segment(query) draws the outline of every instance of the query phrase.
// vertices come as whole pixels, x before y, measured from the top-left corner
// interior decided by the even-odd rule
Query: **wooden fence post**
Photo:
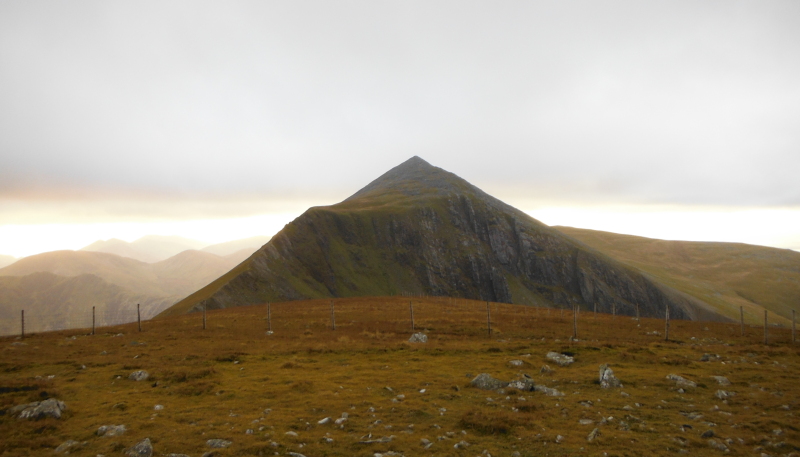
[[[637,301],[636,308],[636,315],[637,327],[640,326],[640,306],[638,302]]]
[[[414,314],[413,305],[413,301],[410,300],[409,302],[410,312],[411,323],[412,331],[416,330],[415,329]]]
[[[487,314],[487,324],[488,334],[490,337],[492,332],[491,327],[490,310],[490,306],[489,301],[486,302]]]
[[[141,319],[140,308],[140,304],[137,303],[137,317],[138,327],[138,331],[141,332]]]
[[[574,305],[573,306],[573,340],[577,340],[578,336],[577,317],[578,309],[578,305],[576,304]]]
[[[767,345],[768,343],[768,311],[764,309],[764,344]]]
[[[271,302],[268,302],[268,317],[268,331],[271,332],[272,332],[271,318]]]
[[[335,330],[336,328],[335,319],[334,302],[332,299],[330,302],[331,315],[332,329]]]
[[[740,306],[740,320],[741,336],[744,336],[745,332],[744,321],[743,310],[743,306]]]
[[[24,339],[25,335],[25,327],[24,310],[21,310],[21,338]]]
[[[665,329],[665,341],[669,341],[670,318],[669,305],[666,306]]]
[[[93,306],[92,309],[92,335],[95,335],[96,320],[95,311],[95,306]]]

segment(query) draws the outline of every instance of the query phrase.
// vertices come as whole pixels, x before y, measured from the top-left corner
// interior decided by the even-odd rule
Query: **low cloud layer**
[[[148,200],[257,199],[276,201],[290,197],[329,203],[345,197],[393,166],[416,154],[500,196],[597,204],[608,202],[696,205],[799,206],[796,172],[800,167],[800,52],[800,3],[794,2],[345,2],[52,2],[4,1],[0,11],[0,210],[33,202],[84,201],[118,195]],[[0,223],[13,223],[14,213],[6,212]]]

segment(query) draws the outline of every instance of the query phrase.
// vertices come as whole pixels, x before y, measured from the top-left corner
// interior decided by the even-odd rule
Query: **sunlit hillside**
[[[763,309],[777,315],[773,319],[787,326],[793,309],[800,314],[800,253],[790,250],[734,243],[670,241],[567,227],[555,227],[560,231],[617,260],[645,271],[660,281],[712,305],[723,314],[738,320],[740,306],[744,308],[745,318],[748,322],[763,322]]]

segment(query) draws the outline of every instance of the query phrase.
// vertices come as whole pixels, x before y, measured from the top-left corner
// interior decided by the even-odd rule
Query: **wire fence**
[[[759,340],[763,337],[764,343],[796,342],[795,311],[790,318],[772,321],[776,316],[764,311],[759,325],[740,308],[740,322],[671,321],[667,313],[661,319],[602,314],[579,308],[555,308],[509,304],[443,297],[406,297],[364,297],[275,303],[200,312],[174,317],[190,328],[206,329],[235,328],[256,337],[266,332],[308,334],[322,331],[403,333],[423,331],[465,336],[569,338],[579,339],[594,338],[610,341],[625,339],[640,333],[667,340],[685,338],[690,334],[702,337],[698,331],[709,326],[723,326],[728,336]],[[57,330],[80,329],[89,333],[110,327],[128,324],[135,325],[130,331],[141,331],[142,326],[155,325],[165,320],[150,321],[152,311],[135,306],[115,311],[88,308],[79,312],[57,313],[29,312],[21,309],[17,322],[6,318],[0,324],[0,335],[26,335]]]

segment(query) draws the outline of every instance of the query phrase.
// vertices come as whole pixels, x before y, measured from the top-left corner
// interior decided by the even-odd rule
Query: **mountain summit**
[[[674,318],[716,318],[716,314],[705,303],[658,282],[598,252],[489,195],[454,174],[431,165],[419,157],[413,157],[384,174],[339,204],[311,208],[283,229],[251,257],[225,275],[168,309],[167,314],[261,303],[314,298],[416,294],[460,297],[500,302],[548,306],[579,306],[585,309],[633,315],[638,310],[644,316],[661,316],[667,306]]]

